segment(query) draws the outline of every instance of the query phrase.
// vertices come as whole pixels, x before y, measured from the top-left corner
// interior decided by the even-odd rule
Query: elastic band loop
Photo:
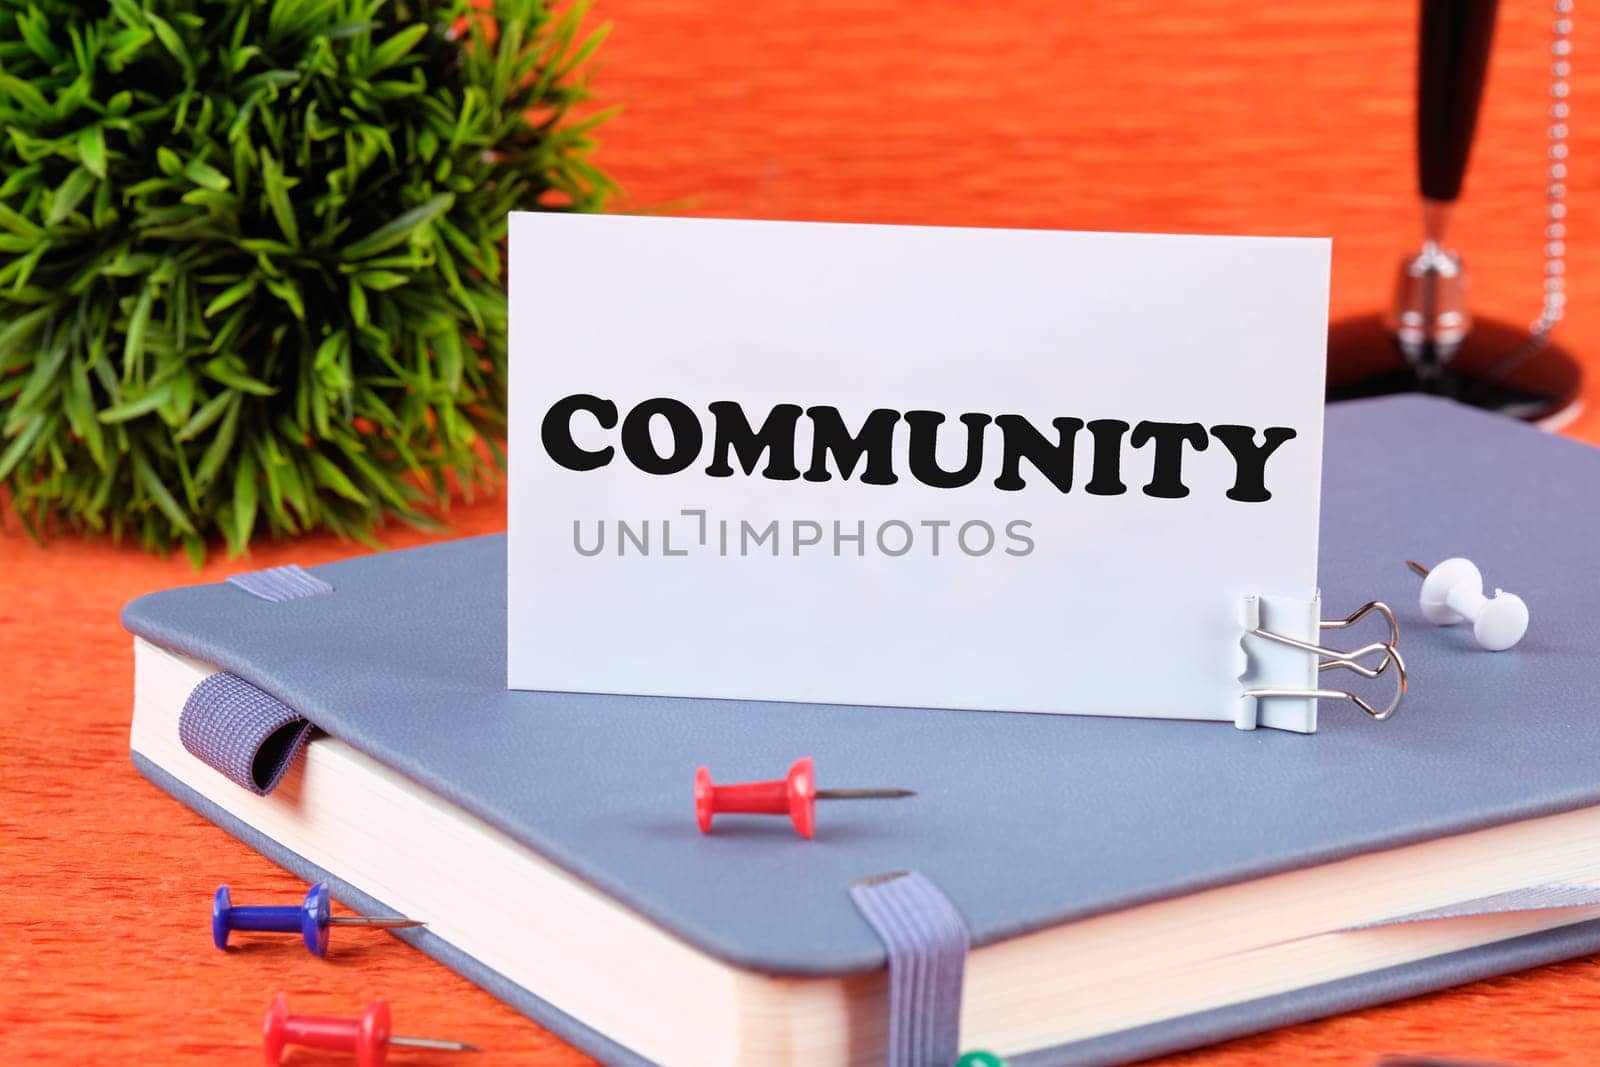
[[[335,589],[330,583],[294,564],[282,566],[234,575],[227,578],[227,583],[264,600],[281,602],[332,593]]]
[[[886,946],[889,972],[889,1004],[887,1030],[887,1064],[891,1067],[949,1067],[958,1057],[961,996],[969,934],[965,922],[952,903],[932,882],[914,871],[870,878],[851,887],[852,900]]]
[[[313,724],[277,699],[233,674],[222,672],[207,677],[191,692],[179,717],[179,735],[185,749],[236,784],[256,794],[265,796],[277,785],[306,741]]]

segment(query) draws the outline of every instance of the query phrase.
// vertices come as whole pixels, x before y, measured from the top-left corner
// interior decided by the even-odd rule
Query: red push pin
[[[354,1052],[360,1067],[383,1067],[390,1046],[445,1051],[482,1051],[478,1047],[464,1042],[400,1036],[391,1034],[389,1009],[386,1000],[379,999],[371,1002],[359,1018],[345,1018],[290,1015],[286,994],[280,993],[274,999],[265,1017],[263,1028],[263,1051],[266,1065],[278,1065],[286,1046],[293,1045],[322,1049]]]
[[[841,789],[819,790],[815,787],[813,760],[810,756],[795,761],[784,779],[718,786],[714,784],[707,766],[698,767],[695,778],[695,805],[698,824],[702,833],[709,833],[714,816],[719,813],[788,814],[798,834],[808,839],[813,838],[815,829],[814,804],[815,800],[901,798],[916,795],[913,791],[901,789]]]

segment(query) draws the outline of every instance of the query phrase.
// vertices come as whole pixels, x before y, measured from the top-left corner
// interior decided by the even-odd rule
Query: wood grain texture
[[[1415,7],[1410,3],[1097,0],[1093,2],[818,0],[806,5],[705,0],[598,0],[595,17],[614,24],[594,84],[605,101],[626,105],[605,132],[602,160],[624,181],[631,206],[722,216],[1200,232],[1333,234],[1335,315],[1373,309],[1386,297],[1395,261],[1416,235],[1409,125]],[[402,1032],[473,1040],[491,1051],[473,1058],[405,1054],[403,1063],[569,1067],[590,1062],[464,981],[384,935],[346,935],[326,963],[275,939],[223,957],[209,947],[205,918],[212,888],[228,880],[241,902],[296,894],[295,880],[140,780],[126,758],[132,655],[116,614],[126,599],[154,589],[292,561],[310,565],[359,551],[327,538],[260,548],[247,561],[213,561],[201,572],[98,542],[33,547],[12,527],[0,532],[0,816],[0,1026],[6,1062],[211,1064],[253,1061],[265,1004],[280,989],[301,1009],[340,1014],[385,994]],[[1164,1061],[1171,1067],[1361,1064],[1384,1052],[1429,1051],[1528,1063],[1592,1064],[1600,1005],[1600,966],[1579,961],[1273,1033]],[[1547,16],[1544,0],[1505,0],[1477,149],[1456,234],[1474,274],[1478,311],[1525,322],[1538,308]],[[1600,377],[1600,318],[1592,308],[1600,250],[1587,221],[1600,162],[1600,117],[1591,122],[1590,53],[1600,37],[1579,10],[1575,61],[1571,315],[1559,334]],[[503,529],[503,501],[492,499],[454,511],[456,535]],[[1600,441],[1600,402],[1569,431]],[[396,530],[386,540],[396,548],[422,539]],[[291,1063],[346,1062],[301,1052]]]

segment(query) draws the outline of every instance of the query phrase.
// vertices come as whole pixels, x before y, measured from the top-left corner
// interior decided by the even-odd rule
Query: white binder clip
[[[1380,601],[1371,601],[1341,620],[1320,619],[1320,597],[1307,602],[1287,598],[1250,595],[1242,600],[1241,623],[1244,631],[1242,643],[1248,662],[1234,725],[1241,729],[1254,729],[1259,725],[1307,733],[1316,732],[1317,701],[1324,698],[1348,700],[1377,722],[1390,718],[1400,705],[1408,686],[1405,664],[1398,650],[1399,628],[1392,610]],[[1344,668],[1371,680],[1385,674],[1392,667],[1397,680],[1395,695],[1381,710],[1351,690],[1321,688],[1317,683],[1321,671]],[[1389,640],[1372,642],[1346,652],[1319,644],[1321,630],[1349,628],[1376,611],[1388,623]]]

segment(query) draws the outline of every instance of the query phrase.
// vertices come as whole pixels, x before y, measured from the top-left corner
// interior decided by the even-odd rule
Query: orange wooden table
[[[1211,0],[1096,0],[1092,2],[813,0],[808,5],[730,0],[598,0],[595,15],[615,25],[594,82],[603,99],[626,107],[605,133],[602,160],[626,185],[631,205],[712,215],[916,223],[1335,236],[1333,313],[1373,310],[1386,298],[1397,257],[1417,236],[1409,129],[1414,3]],[[311,565],[361,550],[326,538],[259,548],[245,561],[212,560],[203,571],[106,544],[65,541],[37,549],[11,524],[0,532],[0,908],[0,1060],[10,1063],[252,1063],[262,1013],[272,992],[288,990],[296,1007],[339,1013],[386,994],[403,1032],[470,1039],[491,1051],[456,1063],[574,1067],[589,1061],[442,967],[386,937],[352,938],[326,963],[272,942],[224,958],[209,947],[204,919],[214,885],[229,880],[241,901],[295,893],[295,880],[140,780],[126,757],[132,657],[116,613],[135,594],[290,561]],[[1244,1040],[1166,1061],[1170,1065],[1361,1064],[1386,1051],[1433,1051],[1527,1063],[1600,1063],[1600,965],[1579,961]],[[1474,274],[1477,310],[1523,322],[1535,314],[1538,293],[1548,5],[1544,0],[1504,0],[1480,138],[1455,236]],[[1579,10],[1575,47],[1571,315],[1559,332],[1600,378],[1600,319],[1591,300],[1600,278],[1600,238],[1588,223],[1600,164],[1600,108],[1587,71],[1600,69],[1600,32]],[[503,502],[492,498],[453,511],[456,535],[503,529]],[[1600,442],[1600,384],[1570,433]],[[452,1063],[450,1056],[406,1055],[406,1064]],[[389,545],[415,544],[417,535],[393,530]]]

